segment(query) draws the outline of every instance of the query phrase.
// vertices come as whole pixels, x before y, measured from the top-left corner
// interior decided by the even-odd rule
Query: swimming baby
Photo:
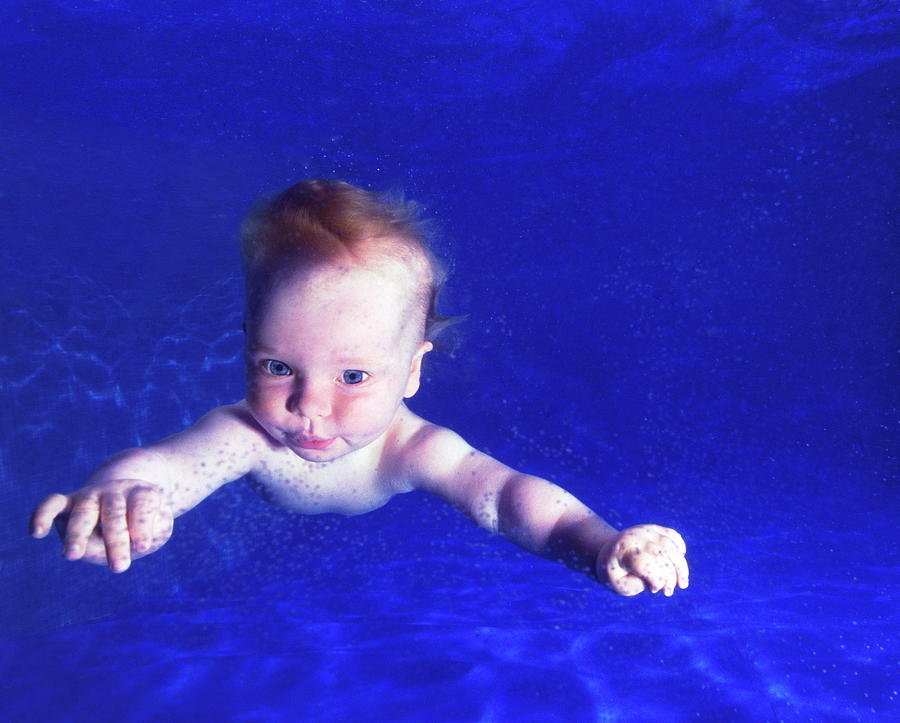
[[[544,479],[521,473],[472,448],[456,432],[430,423],[411,412],[403,402],[418,391],[423,360],[445,320],[437,315],[435,300],[443,278],[440,265],[428,249],[409,205],[392,202],[343,182],[314,180],[296,184],[251,211],[241,230],[241,247],[246,286],[245,320],[247,397],[239,402],[213,409],[189,428],[148,446],[120,452],[95,471],[79,491],[48,496],[32,514],[31,533],[42,539],[56,523],[67,558],[107,565],[115,572],[127,570],[132,560],[157,551],[171,536],[174,520],[226,483],[247,475],[275,504],[304,513],[360,514],[380,507],[397,494],[421,488],[465,512],[481,528],[502,535],[531,552],[563,562],[629,597],[646,589],[668,595],[689,585],[685,543],[677,531],[648,523],[616,531],[572,495]]]

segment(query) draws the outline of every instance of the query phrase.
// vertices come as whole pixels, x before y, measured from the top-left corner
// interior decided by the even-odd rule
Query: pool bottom
[[[307,584],[301,579],[268,582],[258,595],[239,598],[172,598],[152,600],[111,617],[9,641],[4,647],[0,718],[10,721],[286,721],[309,720],[366,721],[573,721],[721,720],[725,721],[856,720],[886,715],[893,705],[888,621],[873,588],[820,584],[814,593],[807,578],[797,577],[787,586],[763,590],[728,579],[717,594],[704,581],[668,600],[647,595],[625,601],[553,564],[516,555],[492,570],[483,564],[477,581],[467,584],[465,574],[480,561],[471,550],[450,559],[434,560],[445,580],[417,580],[408,563],[373,566],[365,580],[356,571],[335,575],[329,586]],[[758,562],[774,566],[778,559],[769,552]],[[496,584],[485,583],[495,572]]]

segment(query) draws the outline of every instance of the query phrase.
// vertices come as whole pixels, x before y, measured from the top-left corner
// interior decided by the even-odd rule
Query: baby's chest
[[[328,512],[350,515],[360,514],[382,507],[395,493],[373,468],[360,465],[332,463],[328,464],[316,464],[307,462],[291,454],[270,458],[248,477],[250,484],[267,501],[280,507],[306,514],[316,514]]]

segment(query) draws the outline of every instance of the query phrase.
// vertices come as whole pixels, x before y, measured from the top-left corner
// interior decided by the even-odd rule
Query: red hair
[[[254,205],[241,226],[240,246],[246,286],[248,309],[255,309],[269,283],[277,275],[300,265],[306,267],[344,261],[364,263],[374,257],[387,258],[404,263],[416,282],[416,301],[423,314],[423,337],[430,340],[452,321],[436,315],[436,300],[445,277],[444,269],[425,241],[427,234],[414,203],[373,193],[341,181],[313,179],[295,184],[270,199],[264,199]]]

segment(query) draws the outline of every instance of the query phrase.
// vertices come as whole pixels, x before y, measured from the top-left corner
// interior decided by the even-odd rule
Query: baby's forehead
[[[406,275],[391,267],[375,268],[339,263],[325,267],[307,268],[284,276],[266,291],[255,308],[248,309],[248,345],[251,349],[260,345],[289,350],[295,340],[302,340],[303,354],[327,354],[329,358],[368,360],[392,355],[418,341],[417,304]]]
[[[419,280],[413,270],[401,261],[385,256],[368,258],[363,260],[352,257],[339,258],[325,263],[309,264],[296,264],[286,267],[284,272],[276,282],[277,286],[287,285],[299,288],[318,291],[324,294],[350,289],[376,289],[383,293],[392,293],[402,297],[415,295],[419,287]]]
[[[324,287],[351,284],[370,284],[374,281],[382,285],[390,284],[406,294],[420,295],[430,288],[432,282],[430,265],[426,256],[418,249],[398,241],[374,238],[368,241],[349,246],[334,246],[325,254],[285,254],[260,268],[254,278],[247,280],[261,292],[286,284],[320,285]]]
[[[299,314],[313,314],[317,316],[332,316],[339,313],[335,318],[345,319],[351,316],[361,324],[371,324],[385,330],[389,327],[398,330],[409,325],[419,306],[417,288],[414,277],[401,263],[361,264],[352,259],[340,259],[326,264],[284,266],[266,279],[259,279],[262,283],[256,290],[254,303],[248,304],[248,317],[255,322],[289,319]]]

